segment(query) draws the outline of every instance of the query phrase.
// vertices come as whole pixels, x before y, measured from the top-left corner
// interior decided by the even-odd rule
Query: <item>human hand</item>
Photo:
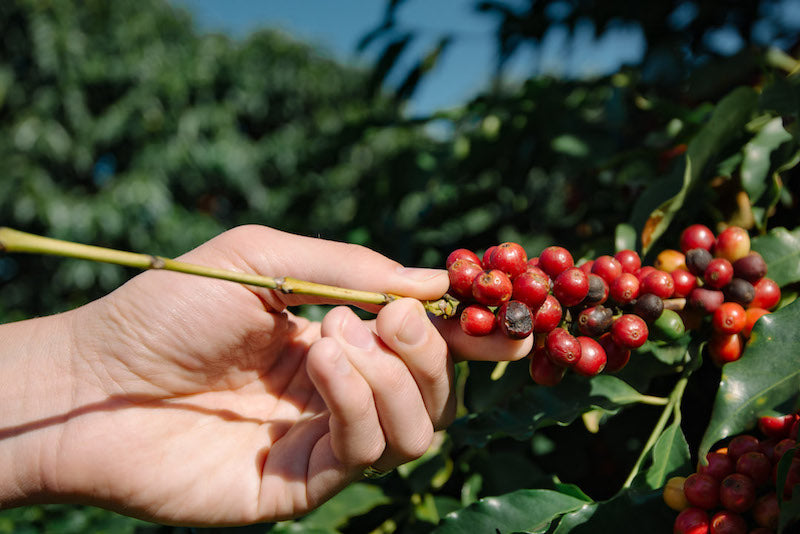
[[[512,360],[526,356],[532,340],[513,341],[501,335],[468,339],[453,320],[430,323],[417,299],[437,299],[448,289],[446,271],[401,268],[398,264],[362,247],[296,236],[263,227],[248,226],[228,231],[181,258],[194,263],[268,275],[290,276],[322,283],[409,296],[380,308],[365,306],[378,315],[374,321],[363,321],[347,307],[336,307],[316,324],[285,311],[286,306],[322,302],[317,298],[285,294],[221,281],[157,271],[145,272],[104,298],[59,317],[71,341],[68,362],[56,366],[65,373],[55,381],[53,406],[37,409],[38,419],[15,427],[32,431],[6,433],[9,440],[37,431],[47,438],[38,462],[38,492],[27,500],[66,500],[98,505],[139,517],[171,524],[226,525],[285,519],[308,512],[359,477],[367,465],[384,471],[424,454],[435,430],[446,427],[454,419],[453,358]]]

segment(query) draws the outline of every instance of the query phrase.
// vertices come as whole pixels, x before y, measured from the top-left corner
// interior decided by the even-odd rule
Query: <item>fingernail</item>
[[[396,333],[396,339],[406,345],[413,346],[419,344],[424,340],[427,331],[426,326],[417,310],[410,310],[407,314],[401,326]]]
[[[358,319],[354,317],[348,318],[343,327],[342,333],[344,340],[353,346],[364,349],[368,349],[373,347],[375,342],[373,333]]]
[[[397,267],[397,271],[401,276],[420,282],[428,281],[438,277],[446,275],[446,271],[439,269],[408,267]]]

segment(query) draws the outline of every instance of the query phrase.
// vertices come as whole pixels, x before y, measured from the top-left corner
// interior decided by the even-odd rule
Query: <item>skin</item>
[[[286,519],[307,513],[362,476],[365,466],[386,470],[423,455],[437,432],[454,419],[453,363],[460,359],[518,360],[529,353],[532,339],[512,340],[498,334],[480,338],[467,338],[455,321],[429,320],[417,299],[438,299],[449,287],[446,270],[408,269],[366,248],[288,234],[258,225],[231,229],[181,257],[185,261],[248,272],[295,277],[322,283],[409,296],[382,307],[365,307],[377,317],[362,321],[348,306],[333,307],[319,323],[289,313],[287,306],[324,303],[318,299],[163,271],[145,271],[105,297],[65,313],[0,326],[0,508],[45,502],[69,502],[95,505],[159,523],[202,526],[245,524]]]

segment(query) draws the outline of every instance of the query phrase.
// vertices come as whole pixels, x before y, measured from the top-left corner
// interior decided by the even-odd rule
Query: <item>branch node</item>
[[[293,293],[292,289],[285,287],[285,283],[286,281],[285,277],[279,277],[275,279],[276,288],[275,289],[285,294],[289,294]]]
[[[160,257],[151,255],[149,258],[149,265],[151,269],[164,269],[166,263],[164,259]]]

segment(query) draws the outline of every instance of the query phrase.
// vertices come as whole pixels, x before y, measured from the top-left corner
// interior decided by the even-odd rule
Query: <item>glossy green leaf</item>
[[[743,187],[750,197],[751,202],[756,202],[768,187],[767,179],[771,161],[770,159],[771,153],[784,143],[792,139],[791,135],[784,129],[781,117],[776,117],[764,125],[753,139],[744,146],[743,151],[744,156],[740,171],[740,175]]]
[[[663,504],[660,490],[649,490],[629,489],[608,500],[591,504],[563,516],[553,534],[636,533],[641,532],[671,534],[676,513]]]
[[[437,534],[472,534],[480,532],[492,533],[497,532],[515,532],[536,530],[547,526],[550,522],[564,514],[579,509],[588,504],[585,500],[551,490],[542,489],[519,490],[496,497],[486,497],[459,511],[449,514],[433,532]]]
[[[609,375],[600,375],[590,380],[569,373],[560,384],[554,387],[528,386],[510,400],[508,405],[469,415],[459,419],[450,427],[449,432],[456,443],[480,447],[495,437],[504,435],[519,439],[529,439],[538,428],[554,424],[566,425],[571,423],[584,412],[594,408],[600,408],[612,412],[626,405],[638,402],[642,395],[624,381]]]
[[[676,213],[680,210],[689,191],[696,187],[703,175],[707,164],[740,135],[744,126],[749,120],[756,107],[757,95],[752,88],[740,87],[731,92],[719,102],[708,122],[689,143],[686,154],[686,167],[681,178],[669,177],[655,182],[644,192],[635,205],[632,217],[635,226],[642,228],[642,249],[645,254],[655,243],[668,227]]]
[[[673,476],[684,476],[691,472],[691,457],[689,447],[679,423],[672,422],[661,434],[650,452],[647,467],[637,475],[634,481],[634,486],[655,489],[661,488],[668,479]]]
[[[650,356],[667,365],[674,365],[684,360],[689,345],[691,341],[691,335],[683,335],[672,341],[666,341],[655,339],[646,341],[644,345],[637,350],[637,354],[644,356]]]
[[[703,458],[716,442],[726,437],[740,433],[754,426],[760,414],[795,399],[800,392],[800,331],[797,327],[800,317],[800,301],[796,301],[769,315],[762,317],[755,325],[750,340],[741,359],[724,366],[710,422],[702,439],[698,456]]]
[[[768,266],[767,276],[773,279],[780,286],[800,281],[800,227],[792,231],[782,228],[774,228],[766,235],[754,238],[751,243],[751,248],[762,255]]]
[[[619,223],[615,229],[615,250],[618,251],[626,249],[636,250],[637,242],[637,236],[635,228],[629,224],[625,223]]]

